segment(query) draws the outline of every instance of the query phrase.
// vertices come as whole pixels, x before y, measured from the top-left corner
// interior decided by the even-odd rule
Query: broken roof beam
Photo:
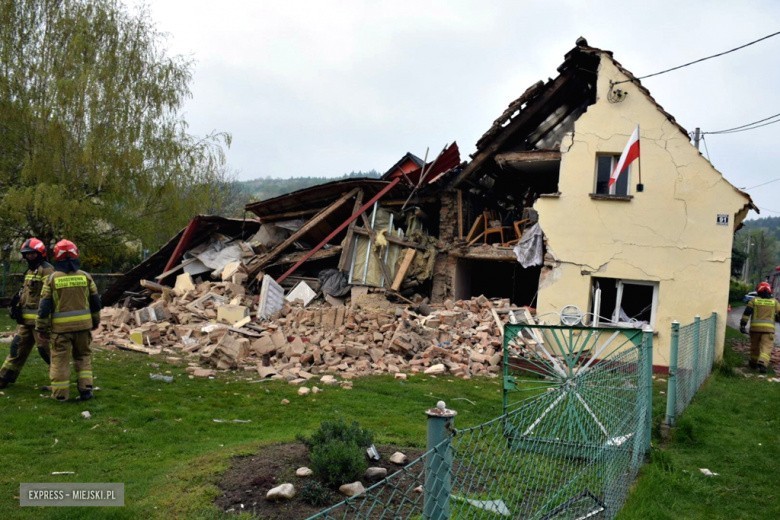
[[[342,196],[337,200],[319,212],[289,237],[269,252],[263,255],[259,263],[253,267],[250,277],[252,277],[286,249],[345,203],[359,192],[360,188],[354,188]]]
[[[355,220],[369,208],[378,200],[387,193],[399,183],[401,179],[399,176],[383,188],[352,215],[334,230],[313,249],[309,252],[278,279],[276,283],[280,283],[287,277],[297,270],[298,267],[308,260],[309,257],[313,255],[318,251],[334,237]]]
[[[385,234],[384,238],[387,242],[404,247],[409,248],[413,248],[421,251],[425,251],[427,249],[425,247],[415,243],[399,238],[395,236]],[[359,234],[365,236],[371,236],[371,233],[361,227],[354,227],[354,233]]]
[[[320,210],[316,208],[310,209],[286,212],[282,213],[277,213],[273,215],[269,215],[258,217],[258,220],[262,223],[267,223],[280,221],[293,219],[307,216],[315,214]]]
[[[540,111],[544,109],[546,105],[554,99],[573,76],[573,73],[563,73],[554,80],[544,85],[544,92],[539,94],[534,91],[534,101],[521,110],[517,116],[510,119],[498,135],[492,136],[485,140],[481,139],[478,143],[478,151],[474,154],[472,159],[454,181],[454,187],[460,187],[465,180],[469,178],[474,171],[478,170],[487,159],[497,152],[514,133],[518,129],[529,122],[532,118],[537,116]],[[487,139],[492,141],[489,145],[485,146]]]
[[[346,248],[342,252],[338,265],[338,269],[341,271],[346,271],[351,257],[354,244],[353,236],[357,220],[353,220],[349,225],[345,239],[343,243],[346,244]],[[360,190],[355,200],[355,201],[352,213],[357,213],[360,207],[361,207],[364,194],[364,190]]]
[[[548,162],[556,162],[561,160],[561,152],[557,150],[529,150],[531,151],[508,152],[496,154],[494,160],[501,168],[510,168],[521,167],[529,163]]]

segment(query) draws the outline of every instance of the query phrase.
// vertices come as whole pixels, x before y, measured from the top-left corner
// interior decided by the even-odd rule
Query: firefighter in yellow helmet
[[[22,288],[14,297],[11,304],[11,316],[19,325],[10,346],[10,352],[0,368],[0,388],[5,388],[16,381],[34,346],[38,342],[38,352],[48,365],[50,361],[49,349],[41,344],[35,336],[34,330],[41,293],[44,281],[54,270],[51,264],[46,261],[46,247],[39,239],[32,237],[25,241],[20,250],[22,256],[28,264],[28,268],[25,274]]]
[[[69,398],[70,359],[72,355],[77,375],[77,382],[81,401],[91,399],[93,386],[91,342],[91,333],[99,324],[100,301],[95,284],[90,274],[80,270],[79,253],[75,244],[67,240],[60,240],[54,247],[54,272],[44,281],[36,324],[36,329],[43,338],[51,343],[51,358],[50,373],[52,397],[60,401],[65,401]]]
[[[749,366],[757,370],[761,373],[766,373],[769,364],[771,352],[774,345],[775,327],[775,322],[780,320],[780,303],[772,295],[771,286],[766,282],[760,282],[756,289],[758,296],[749,302],[746,307],[740,322],[740,330],[744,335],[749,320],[750,322],[749,334],[751,344]]]

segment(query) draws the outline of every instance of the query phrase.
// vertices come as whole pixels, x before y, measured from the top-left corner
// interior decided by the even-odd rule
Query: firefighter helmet
[[[34,237],[31,237],[24,242],[20,250],[21,254],[23,255],[27,253],[37,253],[44,257],[46,256],[46,248],[42,241]]]
[[[54,261],[61,261],[67,259],[79,259],[79,252],[77,246],[72,242],[68,240],[64,239],[55,244],[54,251]]]
[[[762,282],[760,283],[759,283],[756,289],[757,293],[767,293],[771,294],[772,290],[770,284],[767,282]]]

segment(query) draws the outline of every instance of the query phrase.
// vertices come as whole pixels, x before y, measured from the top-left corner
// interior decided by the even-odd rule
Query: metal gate
[[[543,457],[546,463],[565,469],[558,477],[558,490],[541,498],[536,510],[547,511],[545,518],[612,517],[618,509],[649,445],[652,372],[652,330],[514,324],[505,326],[503,378],[504,434],[510,449]]]

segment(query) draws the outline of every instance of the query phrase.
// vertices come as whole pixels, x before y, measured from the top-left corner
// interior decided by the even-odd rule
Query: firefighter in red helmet
[[[10,346],[10,352],[0,368],[0,388],[5,388],[16,381],[33,348],[37,344],[38,352],[48,365],[50,360],[48,347],[42,344],[36,336],[34,329],[40,297],[44,281],[53,271],[53,266],[46,261],[46,247],[39,239],[32,237],[25,241],[20,250],[21,255],[27,263],[28,267],[25,273],[22,288],[12,299],[10,313],[11,317],[19,324]]]
[[[69,394],[70,362],[71,356],[77,373],[77,384],[81,400],[87,400],[92,398],[93,381],[91,343],[91,333],[99,324],[100,301],[95,284],[90,274],[80,269],[79,252],[75,244],[68,240],[60,240],[53,249],[54,271],[44,282],[36,323],[36,331],[51,344],[51,360],[50,373],[52,397],[60,401],[67,401]]]
[[[766,282],[760,282],[756,289],[758,297],[748,302],[740,322],[740,330],[744,335],[749,320],[750,324],[749,332],[751,344],[749,366],[757,370],[761,373],[766,373],[774,343],[775,329],[775,322],[780,321],[780,303],[773,297],[771,286]]]

